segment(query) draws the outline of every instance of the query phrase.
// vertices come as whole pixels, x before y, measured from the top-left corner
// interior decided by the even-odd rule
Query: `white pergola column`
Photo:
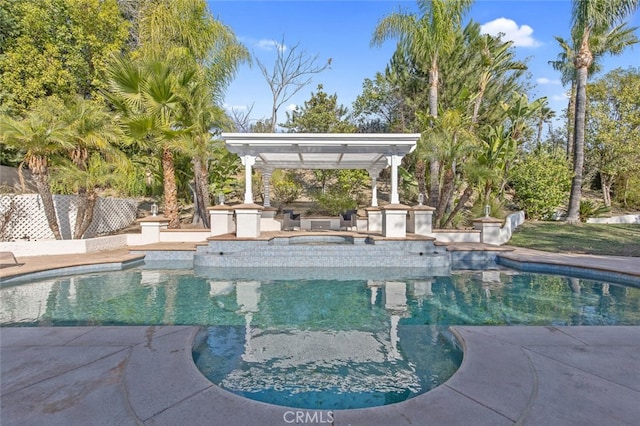
[[[263,189],[264,197],[263,195],[264,200],[263,205],[265,207],[270,207],[270,180],[273,170],[272,168],[266,167],[261,170],[263,178]]]
[[[391,182],[391,195],[390,204],[399,204],[398,183],[398,167],[403,157],[404,156],[398,155],[390,155],[386,156],[388,164],[392,167]]]
[[[379,173],[379,171],[373,170],[367,170],[370,177],[372,181],[372,192],[371,207],[377,207],[378,205],[377,192],[377,177]]]
[[[256,161],[256,156],[252,155],[243,155],[241,158],[242,163],[245,168],[245,193],[244,204],[253,204],[252,179],[252,167]]]

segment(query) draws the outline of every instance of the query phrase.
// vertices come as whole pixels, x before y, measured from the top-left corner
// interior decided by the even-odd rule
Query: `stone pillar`
[[[382,233],[384,237],[395,238],[406,238],[406,231],[407,213],[410,207],[402,204],[390,204],[382,207]]]
[[[245,204],[247,203],[234,206],[236,219],[236,237],[241,238],[257,238],[261,232],[261,226],[262,206],[254,204]]]
[[[156,243],[160,242],[160,231],[168,227],[169,220],[163,216],[150,216],[139,220],[141,227],[141,244],[149,244]]]
[[[245,191],[244,204],[253,204],[252,179],[252,167],[256,161],[256,157],[251,155],[245,155],[241,157],[242,164],[245,168]]]
[[[211,231],[211,236],[222,235],[232,233],[235,231],[235,224],[233,219],[234,209],[233,207],[222,204],[208,208],[210,217]]]
[[[380,208],[376,207],[370,207],[365,209],[368,219],[367,227],[367,231],[372,232],[382,232],[382,212]]]
[[[487,216],[473,220],[474,229],[481,231],[480,241],[483,243],[493,245],[501,245],[501,240],[500,236],[501,232],[501,228],[503,221],[499,219]]]
[[[418,235],[431,235],[433,231],[432,226],[432,218],[435,208],[429,206],[419,205],[414,207],[409,213],[410,217],[410,226],[408,232],[412,232]]]
[[[266,167],[262,169],[263,185],[264,200],[263,205],[265,208],[270,206],[270,180],[273,170],[272,168]]]

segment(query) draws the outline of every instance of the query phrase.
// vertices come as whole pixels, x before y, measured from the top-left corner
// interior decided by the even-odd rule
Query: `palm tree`
[[[433,122],[435,125],[427,137],[437,139],[443,153],[442,167],[444,171],[443,183],[440,195],[440,202],[433,214],[434,226],[439,228],[449,221],[445,217],[445,210],[448,205],[453,202],[456,179],[464,169],[465,163],[473,157],[473,153],[477,148],[477,140],[475,135],[470,129],[470,117],[460,109],[447,109],[438,118],[427,117],[423,114],[418,114],[419,120]]]
[[[52,157],[73,146],[69,139],[69,134],[65,124],[56,112],[61,106],[58,101],[47,99],[41,103],[34,109],[28,112],[25,118],[21,120],[11,118],[7,115],[0,116],[0,141],[24,152],[24,161],[31,172],[36,184],[37,190],[41,198],[48,224],[56,239],[62,239],[57,219],[55,207],[49,184],[49,168]]]
[[[182,132],[178,121],[182,100],[181,95],[193,76],[193,73],[181,73],[169,65],[151,60],[134,61],[123,56],[115,59],[107,69],[110,90],[105,95],[119,114],[128,134],[144,149],[149,149],[151,153],[160,155],[162,164],[164,188],[164,214],[169,220],[168,228],[180,228],[174,158],[174,153],[178,148],[178,138]]]
[[[201,224],[206,227],[210,226],[207,208],[210,204],[209,189],[209,162],[212,156],[214,142],[212,133],[217,132],[221,129],[231,129],[233,124],[222,108],[218,106],[212,101],[209,88],[203,80],[197,80],[188,88],[187,101],[183,105],[182,115],[180,121],[181,125],[186,131],[181,137],[183,142],[182,149],[191,159],[193,165],[195,202],[193,223]]]
[[[574,135],[574,175],[572,183],[567,219],[568,223],[578,223],[580,202],[582,191],[587,96],[586,89],[589,68],[593,63],[594,55],[591,45],[593,35],[609,33],[617,27],[619,23],[638,8],[639,0],[574,0],[572,14],[573,34],[576,34],[579,41],[579,49],[575,58],[576,80],[576,101]]]
[[[539,109],[536,117],[538,121],[537,124],[537,134],[536,141],[537,147],[540,147],[542,135],[543,128],[545,123],[550,123],[555,116],[555,111],[548,107],[547,107],[545,101],[545,105]]]
[[[576,46],[579,42],[580,35],[575,35],[573,43],[557,36],[555,38],[562,50],[555,61],[548,61],[552,68],[561,73],[561,82],[564,87],[570,84],[569,97],[567,112],[567,143],[566,148],[567,158],[571,158],[574,146],[574,129],[577,75],[575,65],[575,60],[579,50]],[[629,27],[625,24],[620,24],[609,31],[608,27],[604,33],[592,33],[590,45],[593,55],[593,60],[588,70],[588,75],[591,76],[603,69],[599,60],[606,54],[619,55],[624,49],[640,42],[635,34],[636,27]]]
[[[438,93],[440,60],[448,55],[451,50],[455,48],[455,42],[461,30],[462,18],[470,8],[474,0],[416,0],[421,16],[399,12],[388,15],[379,22],[374,32],[372,43],[378,45],[391,38],[399,38],[399,48],[408,56],[413,58],[416,63],[427,71],[429,80],[429,114],[434,118],[438,116]],[[433,206],[439,205],[440,181],[440,161],[436,158],[432,158],[430,162],[430,190],[429,203]]]
[[[79,175],[71,181],[76,188],[79,199],[73,237],[75,239],[82,238],[92,221],[97,197],[96,189],[102,185],[88,169],[90,156],[94,153],[112,164],[121,164],[125,163],[125,158],[116,148],[115,144],[122,139],[123,134],[115,123],[113,115],[107,112],[104,108],[93,101],[78,97],[68,104],[64,117],[70,136],[70,141],[73,146],[69,152],[70,159]],[[100,170],[96,165],[97,159],[93,155],[92,164],[94,170]],[[76,173],[68,173],[69,177]]]
[[[249,52],[236,38],[230,28],[214,18],[208,10],[206,0],[158,0],[147,4],[142,8],[140,28],[141,55],[151,61],[171,63],[174,70],[184,76],[189,75],[189,82],[182,87],[179,118],[175,126],[185,132],[182,142],[186,142],[186,146],[175,146],[181,151],[186,153],[191,157],[194,168],[195,210],[194,220],[208,226],[209,218],[206,210],[209,204],[208,183],[209,143],[211,139],[211,131],[218,127],[223,110],[219,105],[222,100],[224,92],[242,63],[250,58]]]
[[[474,105],[472,119],[473,124],[477,124],[481,104],[486,91],[489,85],[493,80],[502,76],[508,71],[519,70],[527,70],[526,64],[514,60],[515,55],[511,48],[513,41],[502,42],[500,38],[486,34],[479,37],[480,59],[480,67],[481,71],[479,77],[477,94],[474,100]]]

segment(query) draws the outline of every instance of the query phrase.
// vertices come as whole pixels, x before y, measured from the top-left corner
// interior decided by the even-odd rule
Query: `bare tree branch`
[[[250,115],[251,114],[255,104],[253,104],[245,111],[241,111],[234,108],[230,108],[230,117],[233,122],[236,131],[242,133],[246,133],[251,132]]]
[[[278,110],[281,106],[288,101],[305,86],[311,83],[313,74],[319,73],[330,67],[332,59],[330,57],[325,65],[317,65],[318,55],[311,56],[304,50],[300,50],[299,42],[290,48],[285,45],[283,37],[281,44],[276,44],[277,52],[277,57],[272,69],[268,69],[264,63],[256,59],[259,68],[268,84],[273,96],[271,120],[271,129],[274,133],[276,129],[277,117]]]

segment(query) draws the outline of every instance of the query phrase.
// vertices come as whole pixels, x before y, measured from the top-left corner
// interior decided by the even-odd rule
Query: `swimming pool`
[[[258,400],[295,407],[337,409],[389,404],[420,394],[447,380],[460,364],[461,354],[447,330],[448,325],[490,325],[519,324],[542,325],[640,325],[640,289],[560,276],[519,273],[508,269],[477,272],[455,272],[448,276],[408,278],[397,277],[313,280],[305,279],[226,279],[197,277],[189,270],[170,270],[138,268],[116,272],[88,274],[40,281],[0,289],[0,324],[4,326],[42,326],[184,324],[204,326],[193,350],[196,364],[210,380],[231,391]]]

